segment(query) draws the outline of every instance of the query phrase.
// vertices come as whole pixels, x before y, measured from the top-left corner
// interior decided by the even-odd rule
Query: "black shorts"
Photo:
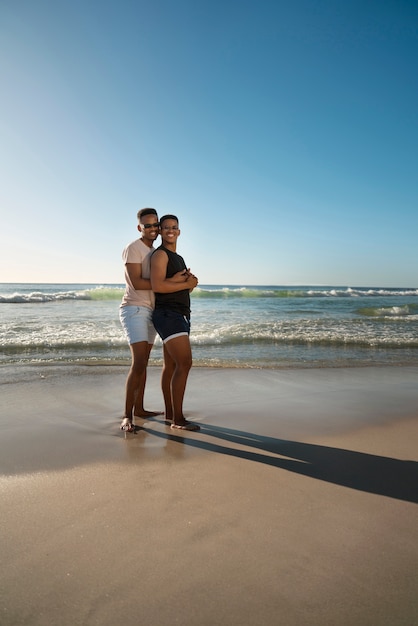
[[[184,335],[190,335],[190,320],[185,316],[178,312],[167,309],[158,308],[153,311],[152,318],[153,323],[156,330],[163,342],[164,343],[173,338]]]

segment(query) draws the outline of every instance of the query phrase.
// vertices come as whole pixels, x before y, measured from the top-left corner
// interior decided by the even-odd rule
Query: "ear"
[[[139,223],[137,226],[137,229],[140,233],[141,231],[141,226]]]

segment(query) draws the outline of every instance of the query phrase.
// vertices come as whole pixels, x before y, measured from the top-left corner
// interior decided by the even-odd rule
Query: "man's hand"
[[[195,275],[190,272],[190,269],[184,272],[184,273],[186,277],[186,283],[189,290],[190,291],[192,291],[198,284],[198,279]]]
[[[169,280],[173,282],[180,283],[184,283],[187,279],[189,275],[189,270],[181,270],[172,276]]]

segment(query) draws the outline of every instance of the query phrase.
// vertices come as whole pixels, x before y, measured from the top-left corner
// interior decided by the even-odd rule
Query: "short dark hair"
[[[143,217],[144,217],[147,215],[154,215],[158,217],[157,211],[153,208],[144,208],[140,210],[139,210],[137,214],[138,221],[141,221]]]
[[[164,221],[169,219],[174,220],[178,223],[179,223],[177,216],[170,214],[166,214],[159,220],[161,225]]]

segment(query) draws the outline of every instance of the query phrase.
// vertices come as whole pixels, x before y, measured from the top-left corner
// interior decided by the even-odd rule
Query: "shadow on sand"
[[[284,440],[212,425],[201,425],[201,430],[191,438],[150,430],[146,430],[149,434],[192,447],[268,465],[309,477],[361,491],[389,497],[418,504],[418,462],[385,457],[313,444]],[[234,448],[205,440],[205,435],[233,444]],[[234,447],[243,446],[257,451]]]

